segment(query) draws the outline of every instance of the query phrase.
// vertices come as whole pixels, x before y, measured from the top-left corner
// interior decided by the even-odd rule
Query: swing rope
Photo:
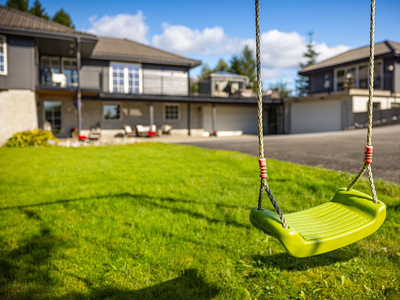
[[[266,160],[264,156],[263,127],[262,115],[263,111],[262,98],[261,68],[260,47],[260,25],[259,0],[255,0],[256,30],[256,53],[257,75],[257,92],[258,114],[258,130],[259,152],[259,164],[261,181],[258,202],[258,210],[262,210],[262,204],[264,192],[266,192],[281,221],[282,227],[288,229],[287,222],[270,189],[267,182],[267,173]],[[351,190],[365,172],[367,170],[373,201],[373,203],[378,204],[375,187],[373,179],[371,165],[373,148],[371,143],[372,137],[373,105],[373,93],[374,71],[374,40],[375,18],[375,0],[371,0],[371,11],[370,34],[370,53],[369,84],[368,113],[368,121],[367,144],[365,148],[364,164],[356,178],[352,181],[347,189],[347,191]]]
[[[368,123],[367,140],[367,144],[365,147],[365,151],[364,164],[356,178],[352,181],[347,189],[348,191],[351,190],[365,172],[366,170],[368,173],[368,177],[374,205],[375,204],[378,204],[375,187],[373,179],[371,166],[373,149],[372,142],[372,133],[373,111],[373,96],[374,74],[374,40],[375,18],[375,0],[371,0],[371,5],[370,38],[370,58],[369,62],[370,66],[369,71],[369,87],[368,110]]]
[[[261,71],[260,46],[260,25],[259,4],[259,0],[255,0],[256,14],[256,52],[257,74],[257,83],[258,123],[259,156],[260,176],[261,178],[260,189],[258,201],[258,210],[262,210],[262,203],[264,192],[265,190],[268,196],[280,219],[283,227],[287,230],[288,226],[286,220],[271,191],[268,186],[267,179],[266,159],[264,157],[263,129],[262,114],[263,110],[262,101],[262,94]]]

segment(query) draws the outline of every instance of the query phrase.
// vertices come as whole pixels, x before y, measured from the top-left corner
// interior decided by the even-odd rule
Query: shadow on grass
[[[35,218],[34,212],[26,209],[27,208],[48,205],[52,205],[70,203],[82,201],[99,200],[109,198],[124,198],[128,197],[136,200],[140,200],[140,204],[151,206],[156,208],[165,209],[173,212],[186,214],[194,218],[205,220],[210,223],[225,223],[225,224],[241,228],[251,228],[250,224],[242,224],[234,220],[227,219],[223,220],[216,219],[194,211],[190,209],[168,206],[155,203],[158,201],[170,203],[180,203],[200,205],[211,205],[220,208],[226,207],[229,208],[250,209],[250,207],[246,207],[222,204],[215,203],[207,203],[182,199],[176,199],[165,197],[152,197],[145,195],[125,193],[109,195],[95,197],[70,199],[62,199],[51,202],[46,202],[34,204],[16,206],[0,208],[0,211],[4,210],[19,209],[26,214],[30,218]]]
[[[354,251],[350,252],[342,249],[339,249],[334,251],[322,254],[315,256],[304,258],[297,258],[293,257],[286,253],[282,253],[270,256],[262,255],[256,255],[251,258],[258,264],[263,265],[270,267],[275,267],[281,270],[296,271],[303,271],[305,270],[323,266],[328,266],[334,264],[338,262],[343,262],[348,261],[358,255]]]
[[[63,285],[58,279],[59,276],[54,276],[54,272],[61,272],[68,276],[65,272],[61,271],[51,262],[50,257],[62,248],[66,248],[66,244],[63,239],[52,234],[50,229],[46,227],[42,227],[39,233],[32,235],[24,240],[19,240],[17,245],[9,245],[0,239],[0,245],[1,249],[10,249],[1,251],[0,260],[0,299],[103,299],[107,298],[116,299],[212,299],[218,294],[219,290],[215,287],[205,282],[203,278],[197,274],[197,270],[193,269],[185,270],[182,275],[174,279],[149,287],[137,290],[123,289],[108,285],[99,287],[99,284],[94,284],[88,279],[84,279],[70,274],[68,274],[85,283],[87,289],[87,293],[73,292],[56,297],[52,290]]]
[[[95,288],[91,288],[88,293],[73,292],[54,299],[139,299],[143,300],[164,299],[186,299],[213,299],[218,294],[219,290],[215,287],[205,282],[203,278],[199,276],[196,269],[186,269],[182,275],[174,279],[166,281],[156,285],[137,290],[122,289],[110,286],[106,286]],[[87,285],[91,286],[86,278],[84,281]]]
[[[42,226],[39,233],[30,236],[20,240],[16,243],[10,244],[2,240],[0,242],[0,248],[3,249],[0,254],[0,299],[34,299],[47,290],[49,286],[56,284],[52,278],[51,273],[54,269],[49,261],[52,255],[60,248],[65,248],[66,244],[63,238],[55,236],[48,227]],[[35,218],[39,217],[35,214]]]

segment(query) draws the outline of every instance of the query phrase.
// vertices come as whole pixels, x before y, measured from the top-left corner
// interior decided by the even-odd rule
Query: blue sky
[[[43,0],[41,2],[50,16],[61,7],[70,14],[77,30],[90,32],[100,35],[128,38],[188,57],[198,59],[213,67],[221,57],[228,61],[234,54],[238,54],[246,44],[254,48],[255,25],[254,20],[254,1],[228,1],[224,0],[214,1],[205,0],[201,1],[158,1],[152,0],[142,1],[100,0],[96,1],[72,0],[67,1]],[[281,81],[294,81],[308,38],[306,33],[313,31],[317,49],[320,53],[319,61],[352,48],[369,45],[369,0],[351,0],[323,1],[319,0],[285,1],[266,1],[260,0],[262,43],[262,59],[264,84]],[[400,0],[378,0],[376,6],[376,41],[391,40],[400,42],[400,32],[398,14],[400,10]],[[201,66],[191,71],[191,77],[199,74]],[[6,0],[1,0],[0,3],[5,4]],[[30,5],[35,1],[30,0]]]

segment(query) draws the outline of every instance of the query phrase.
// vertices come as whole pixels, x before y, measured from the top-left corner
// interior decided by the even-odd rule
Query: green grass
[[[387,219],[379,230],[368,238],[341,249],[314,257],[299,259],[289,257],[277,240],[265,236],[250,225],[248,218],[250,208],[256,205],[259,187],[257,158],[233,152],[206,150],[185,146],[154,144],[112,147],[0,149],[0,299],[266,299],[398,299],[400,292],[400,251],[399,247],[400,201],[400,186],[377,180],[376,185],[379,199],[388,204]],[[347,186],[352,178],[350,174],[268,160],[269,184],[284,213],[311,207],[330,200],[337,188]],[[357,186],[358,190],[369,193],[368,181],[362,180]],[[272,208],[265,199],[265,206]]]

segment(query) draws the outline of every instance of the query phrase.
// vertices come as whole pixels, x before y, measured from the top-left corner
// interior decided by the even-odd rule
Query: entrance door
[[[62,132],[61,111],[61,101],[44,101],[45,117],[44,123],[45,121],[51,125],[52,132],[56,135],[58,135]]]

